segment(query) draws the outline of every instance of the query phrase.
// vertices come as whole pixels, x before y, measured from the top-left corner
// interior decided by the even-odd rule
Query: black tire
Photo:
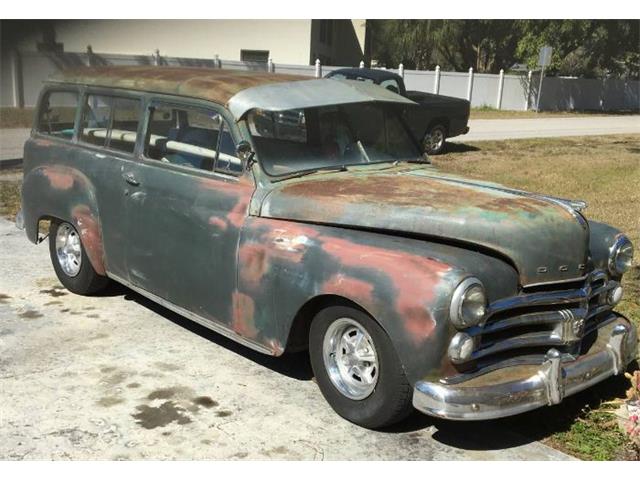
[[[338,414],[349,421],[366,428],[377,429],[399,422],[412,412],[412,389],[406,378],[404,370],[387,334],[374,319],[362,311],[352,307],[339,305],[326,308],[317,314],[312,322],[309,337],[310,360],[317,383],[325,399]],[[353,400],[341,392],[332,382],[323,358],[323,343],[329,327],[336,321],[344,318],[353,319],[365,329],[373,342],[379,365],[377,382],[372,393],[362,400]]]
[[[71,276],[66,273],[60,263],[56,249],[56,239],[58,231],[63,225],[67,225],[77,234],[75,227],[69,223],[52,219],[49,232],[49,247],[51,260],[57,276],[62,285],[73,293],[81,295],[90,295],[98,293],[106,287],[109,282],[109,279],[96,273],[88,258],[82,242],[80,241],[81,256],[80,269],[76,275]]]
[[[424,137],[423,141],[423,145],[425,152],[429,155],[437,155],[443,152],[445,148],[447,135],[447,130],[445,126],[441,124],[437,124],[432,126],[427,132]],[[437,140],[432,140],[435,134]]]

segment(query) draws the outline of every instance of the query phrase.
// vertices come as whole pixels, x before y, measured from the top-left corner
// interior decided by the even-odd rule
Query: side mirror
[[[249,142],[244,139],[237,144],[236,149],[236,155],[241,161],[243,165],[243,169],[245,168],[249,168],[254,156],[254,152]]]

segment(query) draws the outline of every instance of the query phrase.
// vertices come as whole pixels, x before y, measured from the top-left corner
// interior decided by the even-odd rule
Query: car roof
[[[387,70],[362,68],[341,68],[330,72],[325,76],[329,78],[337,74],[340,74],[350,78],[362,77],[371,79],[378,83],[388,79],[394,79],[399,81],[402,78],[397,74]]]
[[[247,71],[193,67],[145,66],[107,66],[105,67],[85,67],[65,70],[50,79],[49,82],[125,89],[192,97],[211,101],[224,105],[237,93],[248,88],[270,84],[295,81],[313,80],[313,76],[289,75],[270,73],[262,71]]]

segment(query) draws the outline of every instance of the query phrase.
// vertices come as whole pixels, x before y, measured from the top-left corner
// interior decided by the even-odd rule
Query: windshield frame
[[[315,167],[294,170],[280,174],[271,173],[264,165],[259,150],[256,146],[251,130],[249,116],[254,109],[249,110],[243,119],[253,150],[254,160],[259,166],[260,170],[272,181],[280,181],[307,175],[319,172],[344,172],[351,168],[355,167],[359,168],[371,166],[379,166],[385,164],[414,163],[419,163],[430,164],[419,141],[416,139],[408,125],[406,120],[399,110],[404,105],[397,105],[384,102],[372,101],[370,102],[360,102],[338,103],[330,105],[317,107],[307,107],[310,108],[322,108],[330,106],[340,107],[344,106],[362,104],[372,104],[381,106],[386,111],[392,112],[406,133],[410,141],[416,149],[417,154],[415,158],[391,159],[354,163],[339,163],[322,165]],[[348,128],[352,130],[352,124],[347,124]],[[282,112],[278,110],[271,110],[271,112]],[[360,144],[360,138],[356,140]]]

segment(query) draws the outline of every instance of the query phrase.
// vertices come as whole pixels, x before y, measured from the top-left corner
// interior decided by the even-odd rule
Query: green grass
[[[20,192],[21,182],[17,180],[2,180],[0,175],[0,215],[13,221],[17,212],[20,207]]]

